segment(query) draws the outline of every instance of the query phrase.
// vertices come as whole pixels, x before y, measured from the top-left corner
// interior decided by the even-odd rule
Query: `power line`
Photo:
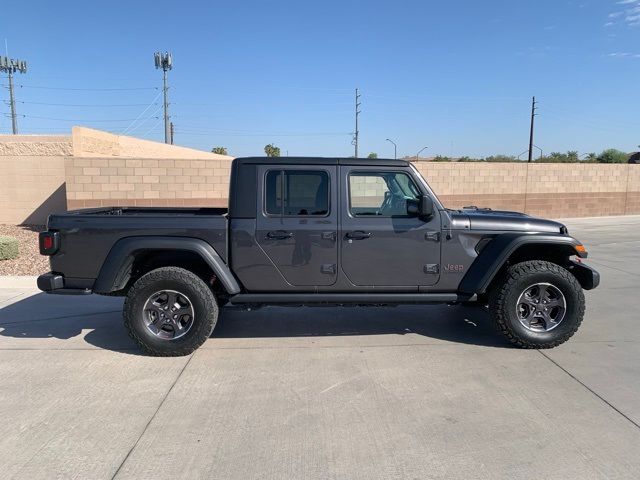
[[[155,103],[158,99],[162,92],[158,92],[151,102],[146,107],[131,123],[130,125],[125,128],[121,134],[126,134],[133,126],[153,105],[157,105],[157,103]]]
[[[352,133],[342,132],[320,132],[298,133],[271,133],[267,132],[263,133],[239,133],[217,132],[213,131],[209,132],[194,131],[188,130],[183,130],[177,127],[176,131],[184,135],[209,136],[216,136],[261,137],[303,137],[326,136],[347,136],[352,135]]]
[[[126,119],[91,119],[69,118],[60,118],[40,116],[26,115],[19,115],[20,117],[38,119],[59,121],[82,122],[123,122],[135,120],[130,118]]]
[[[78,88],[56,87],[39,86],[31,85],[19,84],[18,86],[21,88],[26,88],[39,89],[52,90],[75,91],[129,91],[152,90],[157,90],[159,87],[145,87],[123,88]]]
[[[24,104],[36,105],[51,106],[74,107],[133,107],[146,106],[146,103],[122,104],[75,104],[53,103],[41,102],[21,101],[17,101],[17,103]]]

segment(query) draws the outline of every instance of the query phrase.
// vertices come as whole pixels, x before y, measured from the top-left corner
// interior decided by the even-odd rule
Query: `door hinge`
[[[424,273],[429,274],[439,274],[440,268],[439,264],[427,264],[423,266]]]
[[[321,267],[321,272],[325,274],[336,274],[337,268],[336,269],[336,264],[323,264]]]
[[[440,242],[440,232],[436,231],[434,232],[427,232],[425,235],[425,239],[428,241]]]

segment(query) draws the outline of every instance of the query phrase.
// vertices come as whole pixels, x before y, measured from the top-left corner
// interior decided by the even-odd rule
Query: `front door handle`
[[[279,230],[277,231],[271,231],[267,233],[266,237],[269,239],[284,239],[291,238],[295,235],[291,232],[287,232],[283,230]]]
[[[368,238],[370,238],[372,234],[370,232],[358,231],[354,231],[350,232],[346,232],[346,237],[349,239],[355,239],[360,240]]]

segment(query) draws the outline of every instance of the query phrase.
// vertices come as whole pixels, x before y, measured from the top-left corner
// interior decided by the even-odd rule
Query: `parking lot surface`
[[[3,279],[0,295],[0,473],[1,478],[183,479],[270,479],[485,478],[489,479],[572,478],[640,479],[640,332],[637,291],[640,280],[640,216],[568,220],[569,232],[584,242],[590,253],[589,263],[602,273],[601,287],[587,294],[587,313],[580,331],[567,343],[553,350],[515,350],[494,332],[484,311],[469,307],[432,306],[315,308],[266,308],[255,311],[223,310],[212,338],[192,356],[179,358],[153,358],[140,355],[121,324],[121,298],[49,296],[37,292],[30,279]]]

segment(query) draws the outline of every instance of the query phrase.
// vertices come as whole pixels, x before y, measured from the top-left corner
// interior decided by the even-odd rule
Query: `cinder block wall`
[[[510,210],[522,211],[535,215],[549,217],[568,217],[640,214],[640,166],[631,164],[579,164],[463,163],[419,162],[415,164],[447,207],[454,208],[471,205]]]
[[[64,158],[71,153],[71,138],[63,136],[24,136],[0,135],[0,224],[44,224],[49,214],[56,211],[65,211],[66,205]]]
[[[179,159],[84,158],[69,157],[65,161],[68,209],[108,206],[204,206],[227,206],[231,160],[210,159],[195,160]]]
[[[600,164],[452,163],[416,162],[418,168],[447,207],[454,208],[470,205],[526,212],[535,215],[555,218],[564,217],[640,214],[640,166],[624,164],[607,165]],[[219,160],[80,158],[70,157],[65,160],[67,201],[69,209],[115,205],[152,206],[227,206],[231,160]]]

